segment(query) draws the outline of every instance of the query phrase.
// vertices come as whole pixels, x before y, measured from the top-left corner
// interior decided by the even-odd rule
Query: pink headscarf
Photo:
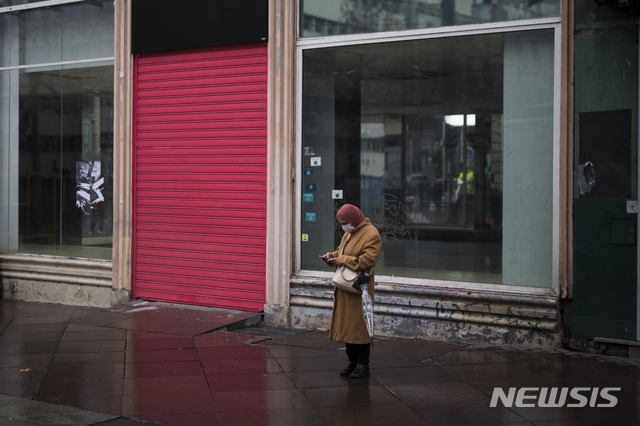
[[[346,204],[340,208],[337,214],[337,219],[350,223],[354,228],[361,224],[365,219],[364,215],[359,208],[350,204]]]

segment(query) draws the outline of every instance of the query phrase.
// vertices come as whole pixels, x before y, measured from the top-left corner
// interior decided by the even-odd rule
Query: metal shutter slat
[[[146,55],[135,57],[134,117],[135,177],[134,187],[135,201],[134,213],[133,292],[135,298],[227,308],[261,311],[265,303],[267,127],[267,44],[260,44]]]

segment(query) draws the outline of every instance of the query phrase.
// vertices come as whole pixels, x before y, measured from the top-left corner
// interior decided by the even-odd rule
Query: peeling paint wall
[[[288,306],[279,305],[271,304],[265,304],[264,311],[264,319],[265,323],[273,325],[273,326],[288,327],[290,326],[290,310]]]
[[[529,296],[483,291],[472,291],[409,285],[377,283],[374,305],[375,319],[375,331],[376,335],[471,343],[492,343],[509,344],[527,347],[556,348],[561,346],[558,297]],[[325,330],[329,329],[333,299],[333,287],[329,279],[293,278],[291,282],[290,298],[291,302],[290,315],[291,326],[300,328]]]

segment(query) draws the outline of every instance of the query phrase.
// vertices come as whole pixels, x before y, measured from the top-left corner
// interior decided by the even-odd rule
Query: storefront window
[[[4,7],[15,6],[25,5],[25,4],[41,2],[47,0],[0,0],[0,8]]]
[[[113,99],[113,58],[113,43],[113,6],[111,1],[105,1],[0,14],[0,80],[0,172],[0,250],[34,254],[110,259],[112,242]]]
[[[473,24],[553,17],[560,15],[560,0],[420,0],[412,1],[390,0],[301,0],[301,22],[300,37],[309,37],[407,30]]]
[[[301,233],[301,268],[305,270],[327,270],[317,255],[335,249],[343,233],[334,216],[344,203],[357,204],[382,234],[383,250],[375,273],[389,276],[547,287],[551,287],[552,249],[554,33],[553,29],[303,50]]]

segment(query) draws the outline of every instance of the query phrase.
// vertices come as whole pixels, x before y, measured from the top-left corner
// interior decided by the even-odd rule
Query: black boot
[[[350,375],[356,368],[356,362],[349,361],[345,369],[344,369],[340,371],[340,375]]]
[[[369,373],[369,369],[368,364],[357,364],[356,368],[355,369],[351,374],[351,378],[361,378],[367,376]]]

